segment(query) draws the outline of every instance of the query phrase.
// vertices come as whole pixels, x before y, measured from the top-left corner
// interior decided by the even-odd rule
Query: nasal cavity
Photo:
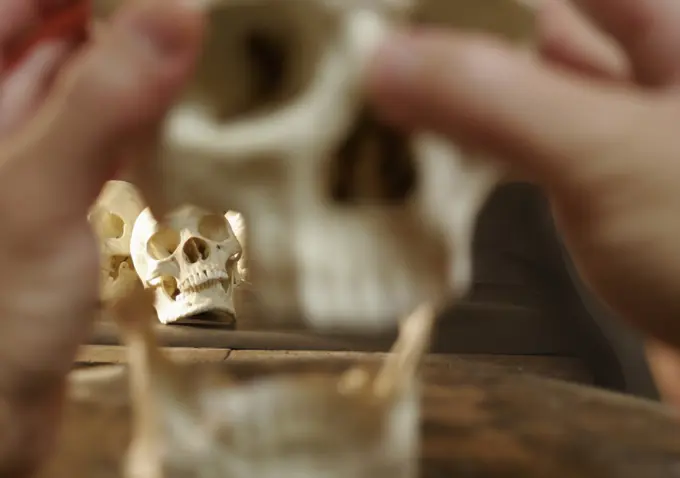
[[[378,205],[397,205],[405,203],[415,192],[418,180],[414,153],[410,136],[383,123],[366,107],[345,140],[333,156],[331,161],[329,192],[335,203],[345,205],[369,204]]]
[[[207,260],[210,255],[209,245],[203,240],[196,237],[192,237],[186,241],[183,247],[183,253],[186,259],[190,263],[195,263],[201,260]]]

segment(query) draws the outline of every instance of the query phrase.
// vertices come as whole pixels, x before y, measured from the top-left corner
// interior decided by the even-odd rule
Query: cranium
[[[99,239],[101,259],[101,295],[103,300],[108,300],[120,292],[126,290],[129,282],[138,280],[130,255],[130,242],[133,226],[137,218],[145,206],[141,197],[133,185],[124,181],[113,180],[107,182],[87,217]]]
[[[465,293],[471,281],[471,242],[477,212],[500,175],[495,165],[423,131],[406,136],[377,123],[366,106],[362,86],[367,65],[382,40],[409,12],[409,1],[332,2],[328,0],[259,0],[237,1],[206,0],[211,26],[195,79],[184,98],[168,116],[154,169],[141,173],[138,179],[148,193],[152,209],[161,211],[188,202],[213,210],[241,210],[249,224],[248,251],[253,260],[250,275],[272,317],[305,317],[315,328],[344,327],[380,328],[395,325],[397,317],[425,301],[439,301]]]
[[[139,276],[146,287],[154,288],[156,293],[155,306],[159,320],[166,324],[208,312],[221,316],[226,314],[228,322],[233,322],[235,314],[233,299],[234,288],[240,280],[237,268],[242,252],[242,248],[225,214],[213,214],[193,206],[183,206],[171,213],[164,224],[159,224],[147,208],[138,217],[132,233],[131,244],[132,259]]]

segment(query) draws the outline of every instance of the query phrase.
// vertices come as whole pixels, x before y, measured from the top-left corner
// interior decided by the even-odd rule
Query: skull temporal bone
[[[226,215],[210,213],[194,206],[183,206],[172,212],[161,226],[147,208],[141,213],[134,226],[131,243],[132,258],[137,271],[145,286],[155,289],[156,296],[155,305],[159,320],[166,324],[206,312],[227,314],[231,320],[235,316],[233,294],[239,279],[237,268],[242,252],[242,247],[232,229]]]
[[[156,205],[190,202],[211,209],[235,208],[243,213],[249,225],[248,249],[253,259],[251,279],[276,317],[305,316],[316,327],[348,326],[377,328],[394,325],[398,317],[425,300],[440,300],[447,295],[464,293],[471,279],[470,244],[476,213],[497,179],[497,170],[487,163],[471,161],[452,146],[427,134],[416,134],[411,142],[418,179],[415,193],[396,207],[382,204],[337,205],[328,194],[328,179],[333,169],[331,163],[365,107],[362,89],[364,71],[377,46],[396,23],[394,11],[376,1],[371,9],[364,6],[331,7],[325,0],[293,0],[282,2],[255,0],[237,4],[231,15],[219,16],[230,8],[227,3],[213,2],[213,30],[221,33],[208,39],[205,56],[193,88],[168,118],[158,172],[164,196],[154,200]],[[272,105],[271,96],[240,95],[251,99],[247,111],[233,102],[254,71],[252,58],[227,68],[232,75],[239,71],[244,78],[219,78],[214,66],[224,59],[213,52],[243,49],[243,38],[229,34],[238,31],[272,32],[287,26],[295,43],[288,52],[293,59],[287,70],[302,86],[295,91],[294,82],[280,81],[281,89],[289,94],[281,102]],[[235,54],[223,61],[227,63],[246,58]],[[239,23],[239,28],[229,28],[226,18]],[[221,89],[207,87],[211,78]]]
[[[242,214],[235,211],[228,211],[226,216],[233,231],[243,250],[240,260],[238,262],[238,282],[247,282],[247,262],[248,260],[245,248],[247,237],[247,232],[243,216]]]

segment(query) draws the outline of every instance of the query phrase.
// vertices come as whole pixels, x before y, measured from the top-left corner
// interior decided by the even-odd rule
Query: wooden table
[[[497,364],[507,368],[580,383],[593,384],[592,373],[581,360],[568,351],[567,344],[559,342],[559,330],[537,311],[523,308],[464,302],[458,305],[456,318],[441,321],[438,325],[432,349],[439,361],[460,358]],[[362,359],[375,352],[384,352],[390,349],[396,339],[396,331],[373,336],[338,334],[325,335],[302,330],[295,331],[250,329],[234,330],[205,327],[156,325],[156,338],[173,358],[186,362],[219,362],[251,356],[263,357],[267,353],[269,357],[314,356],[320,357],[329,352]],[[82,347],[76,362],[77,367],[125,362],[125,353],[120,344],[120,335],[115,324],[107,319],[97,322],[86,345]],[[246,320],[254,317],[246,315]]]
[[[459,365],[461,361],[491,365],[509,373],[523,373],[584,384],[592,384],[592,376],[579,360],[567,357],[506,355],[474,354],[431,354],[425,359],[424,368],[444,372]],[[342,360],[368,362],[381,361],[386,354],[381,352],[359,352],[296,350],[279,351],[263,350],[239,350],[212,348],[165,347],[164,352],[175,361],[186,364],[209,363],[240,363],[246,361],[306,361],[323,363],[329,360]],[[120,346],[96,346],[91,345],[82,347],[76,361],[76,368],[127,363],[127,357],[124,348]]]
[[[460,360],[447,367],[427,367],[424,372],[425,381],[423,407],[422,477],[429,478],[665,478],[680,477],[680,417],[657,404],[572,384],[514,373],[492,364]],[[58,455],[42,476],[52,478],[94,478],[119,476],[117,471],[129,437],[129,409],[126,393],[124,369],[114,366],[97,380],[78,380],[67,407],[66,420]],[[340,372],[359,359],[326,353],[312,360],[308,357],[287,358],[233,359],[218,365],[243,378],[284,371],[317,371]],[[375,360],[360,360],[375,365]],[[92,373],[93,368],[78,373]]]

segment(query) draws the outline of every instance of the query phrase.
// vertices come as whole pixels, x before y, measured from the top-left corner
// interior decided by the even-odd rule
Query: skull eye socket
[[[288,0],[284,2],[217,2],[209,11],[206,40],[194,77],[185,98],[193,108],[218,123],[259,116],[280,108],[304,92],[313,79],[319,60],[325,48],[325,41],[310,40],[310,32],[326,35],[335,23],[334,16],[328,14],[328,9],[316,0]]]
[[[180,237],[179,232],[168,228],[163,228],[151,236],[147,244],[147,253],[156,260],[161,260],[170,257],[175,251],[179,245],[180,241]]]
[[[283,12],[270,13],[265,5],[236,5],[216,8],[210,12],[207,38],[191,89],[193,100],[198,100],[215,120],[227,121],[239,115],[259,114],[277,105],[287,94],[290,72],[290,43],[285,26],[278,24]]]
[[[216,214],[210,214],[201,218],[198,225],[198,230],[201,235],[202,236],[210,240],[217,242],[221,242],[225,241],[231,237],[228,221],[225,216]]]
[[[104,212],[98,219],[98,231],[100,236],[105,239],[117,239],[122,237],[125,231],[125,222],[120,216],[110,212]]]
[[[273,35],[258,31],[252,31],[247,33],[244,39],[244,45],[247,57],[252,69],[255,90],[254,95],[261,101],[269,101],[276,100],[276,95],[282,91],[286,77],[287,56],[285,40],[275,38]]]

